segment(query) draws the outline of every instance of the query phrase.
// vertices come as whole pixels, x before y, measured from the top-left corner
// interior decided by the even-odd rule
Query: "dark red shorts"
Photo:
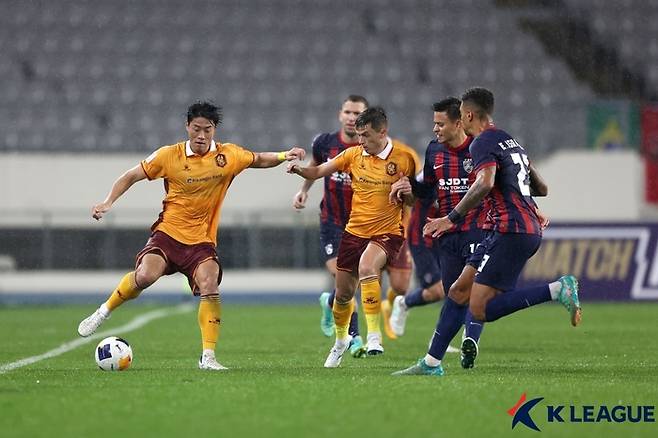
[[[396,257],[389,261],[387,268],[389,269],[410,271],[412,268],[412,259],[408,243],[406,239],[405,239]]]
[[[337,259],[337,269],[343,271],[354,273],[358,275],[358,269],[360,258],[369,243],[373,243],[381,247],[387,255],[387,263],[390,263],[397,255],[405,240],[402,236],[391,234],[378,235],[367,238],[358,237],[344,230],[339,249]]]
[[[223,272],[214,246],[209,243],[204,243],[192,245],[187,245],[177,241],[161,231],[155,231],[150,237],[145,246],[136,257],[136,268],[141,263],[141,259],[147,254],[152,253],[160,254],[165,260],[167,264],[165,272],[165,275],[170,275],[177,272],[184,274],[187,278],[191,289],[194,295],[199,295],[199,291],[194,279],[194,275],[199,265],[203,262],[209,260],[213,260],[219,265],[218,285],[221,283]]]

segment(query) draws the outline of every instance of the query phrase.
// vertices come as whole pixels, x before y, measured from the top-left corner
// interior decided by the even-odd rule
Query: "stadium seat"
[[[281,144],[308,143],[317,132],[334,129],[338,101],[351,92],[366,95],[370,101],[389,109],[397,135],[421,149],[432,135],[427,110],[432,102],[447,95],[459,95],[467,87],[480,84],[493,88],[500,101],[498,117],[503,125],[519,129],[518,135],[547,149],[555,146],[555,133],[546,138],[537,135],[537,112],[558,101],[567,100],[571,113],[557,111],[554,122],[566,126],[576,117],[584,118],[586,101],[593,93],[577,81],[561,61],[550,58],[539,43],[521,29],[514,15],[490,2],[471,0],[397,0],[353,2],[346,0],[223,1],[191,0],[184,4],[171,0],[91,2],[64,0],[57,2],[7,2],[0,17],[0,52],[9,54],[0,58],[0,113],[7,116],[1,123],[0,150],[87,150],[92,147],[126,152],[151,150],[155,143],[169,143],[181,138],[184,108],[195,99],[209,98],[225,107],[225,133],[237,140],[264,147]],[[633,57],[654,85],[658,80],[647,60],[655,58],[658,47],[639,32],[658,27],[658,1],[652,0],[638,13],[638,0],[611,3],[600,0],[582,0],[598,33],[615,27],[615,13],[629,16],[619,28],[623,57]],[[46,136],[17,145],[18,131],[26,119],[13,110],[19,101],[31,115],[39,108],[48,125]],[[638,57],[634,44],[642,44],[652,56]],[[582,10],[579,0],[566,0],[567,6]],[[88,126],[88,136],[78,136],[82,126]],[[55,149],[47,144],[50,140],[59,143]]]

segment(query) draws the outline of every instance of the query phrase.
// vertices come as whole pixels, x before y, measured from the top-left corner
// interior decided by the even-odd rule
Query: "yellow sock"
[[[348,303],[344,304],[340,304],[337,299],[334,299],[334,303],[332,309],[335,323],[336,331],[336,339],[343,339],[347,338],[348,334],[350,318],[354,310],[354,299],[351,299]]]
[[[381,289],[378,277],[374,276],[372,277],[368,277],[360,281],[363,310],[366,318],[368,333],[380,332],[380,303]]]
[[[199,303],[198,319],[202,340],[202,346],[203,350],[210,349],[214,351],[220,333],[221,313],[221,303],[218,295],[202,296]]]
[[[390,286],[387,292],[387,300],[392,307],[394,300],[398,295]]]
[[[118,286],[105,303],[109,311],[111,311],[118,307],[126,301],[136,298],[142,291],[137,285],[135,281],[135,272],[133,271],[126,274],[121,280]]]

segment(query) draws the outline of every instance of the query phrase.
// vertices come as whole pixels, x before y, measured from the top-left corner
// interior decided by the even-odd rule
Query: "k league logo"
[[[536,431],[540,431],[530,415],[530,410],[541,401],[543,400],[543,397],[533,399],[527,402],[526,402],[526,393],[524,392],[514,406],[506,412],[511,416],[513,416],[512,425],[512,430],[519,423],[523,424],[527,427]]]
[[[547,423],[655,423],[655,405],[624,405],[620,404],[612,406],[604,405],[547,405],[545,410]],[[514,406],[507,411],[508,415],[513,416],[511,428],[514,429],[517,424],[521,423],[528,428],[540,432],[540,428],[536,424],[531,415],[531,410],[545,398],[540,397],[527,401],[525,391]],[[541,417],[541,409],[536,409],[536,419]]]

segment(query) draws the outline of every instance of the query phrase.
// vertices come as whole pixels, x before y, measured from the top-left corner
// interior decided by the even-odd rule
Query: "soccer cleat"
[[[561,288],[557,299],[569,312],[572,326],[577,326],[581,320],[582,312],[579,301],[578,292],[578,288],[579,288],[577,279],[572,274],[558,278],[561,284]]]
[[[393,340],[397,339],[397,335],[393,331],[390,325],[390,318],[392,310],[391,305],[388,300],[384,299],[381,303],[381,311],[383,318],[384,331],[387,337]]]
[[[86,318],[79,323],[78,330],[79,335],[83,337],[87,337],[94,333],[97,329],[105,320],[109,319],[110,315],[106,316],[98,309],[96,311]]]
[[[219,363],[216,358],[214,352],[203,352],[199,360],[198,365],[199,369],[204,370],[210,370],[219,371],[228,370],[228,368]]]
[[[358,336],[353,337],[349,345],[349,351],[353,358],[362,358],[366,356],[367,350],[360,335],[356,335]]]
[[[329,298],[331,294],[328,292],[324,292],[320,295],[319,300],[322,314],[320,322],[320,327],[322,332],[325,336],[330,337],[334,334],[335,328],[335,324],[332,310],[328,304]]]
[[[468,337],[463,340],[461,346],[461,364],[462,368],[467,369],[473,368],[475,360],[478,354],[478,345],[473,338]]]
[[[398,295],[394,300],[390,318],[390,325],[393,332],[396,336],[400,336],[404,335],[406,320],[408,313],[408,309],[404,301],[404,296]]]
[[[367,336],[366,348],[367,350],[367,355],[372,356],[376,355],[380,355],[384,353],[384,349],[382,345],[382,338],[381,333],[369,333]]]
[[[342,342],[336,341],[336,342],[330,351],[328,356],[324,364],[324,368],[336,368],[340,365],[343,355],[350,345],[351,339],[349,339]]]
[[[393,376],[418,375],[444,376],[444,371],[441,364],[435,367],[431,367],[425,363],[424,358],[421,358],[417,363],[405,369],[392,373]]]

